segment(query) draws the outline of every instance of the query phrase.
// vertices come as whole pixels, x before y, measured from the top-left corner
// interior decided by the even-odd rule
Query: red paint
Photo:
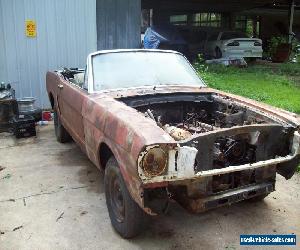
[[[42,114],[42,120],[45,121],[51,121],[52,120],[52,116],[50,111],[43,111]]]

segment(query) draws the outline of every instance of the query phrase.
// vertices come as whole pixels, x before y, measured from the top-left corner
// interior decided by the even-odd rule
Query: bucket
[[[52,120],[52,116],[50,111],[43,111],[42,114],[42,120],[45,121],[51,121]]]

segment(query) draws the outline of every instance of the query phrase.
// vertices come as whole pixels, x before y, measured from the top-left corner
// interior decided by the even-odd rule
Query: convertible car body
[[[187,60],[179,53],[172,51],[148,50],[114,50],[97,52],[88,56],[86,70],[73,69],[47,73],[47,89],[52,106],[55,112],[55,126],[57,139],[61,142],[65,142],[72,138],[93,163],[100,169],[105,170],[105,184],[106,200],[113,227],[125,238],[133,237],[140,231],[142,218],[145,214],[154,215],[163,212],[169,200],[174,200],[192,212],[199,212],[248,199],[262,199],[275,189],[276,172],[289,179],[295,172],[300,159],[300,137],[299,133],[300,119],[295,114],[241,97],[229,94],[206,87]]]

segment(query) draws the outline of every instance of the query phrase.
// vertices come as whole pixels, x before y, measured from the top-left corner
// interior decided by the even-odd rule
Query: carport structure
[[[142,8],[145,15],[149,17],[149,22],[157,25],[171,23],[178,25],[180,29],[187,28],[211,27],[232,30],[239,30],[244,31],[256,37],[266,40],[273,36],[282,35],[287,36],[293,32],[300,33],[300,0],[184,0],[142,0]],[[150,13],[147,15],[147,10]]]

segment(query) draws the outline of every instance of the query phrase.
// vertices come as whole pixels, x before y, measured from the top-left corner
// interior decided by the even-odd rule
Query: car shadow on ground
[[[172,203],[167,214],[155,217],[153,217],[143,233],[130,241],[139,248],[146,249],[145,245],[145,241],[151,241],[151,244],[162,247],[159,249],[237,249],[239,246],[239,240],[240,234],[263,233],[264,224],[267,222],[272,225],[273,221],[272,215],[268,213],[269,207],[266,202],[252,203],[245,201],[240,203],[225,207],[219,208],[198,214],[191,214],[185,210],[176,203]]]
[[[103,171],[99,170],[87,157],[81,150],[79,146],[72,142],[66,144],[71,147],[61,152],[57,155],[57,159],[60,163],[60,166],[67,167],[73,167],[78,166],[76,167],[80,169],[77,172],[78,178],[78,182],[83,186],[87,186],[86,190],[90,192],[94,192],[100,194],[104,193],[104,175]]]
[[[175,202],[170,203],[169,209],[167,213],[156,217],[152,217],[148,222],[144,232],[134,239],[131,239],[130,242],[139,247],[143,248],[146,240],[157,241],[157,244],[162,241],[167,241],[171,240],[172,244],[167,248],[176,249],[186,248],[189,242],[194,246],[193,241],[198,241],[200,236],[202,246],[207,245],[208,249],[214,245],[209,239],[212,235],[206,238],[207,232],[215,232],[216,236],[220,235],[230,230],[236,239],[234,242],[238,242],[240,234],[250,232],[260,232],[263,224],[267,222],[272,224],[272,213],[268,213],[270,209],[267,202],[254,202],[244,201],[239,203],[228,206],[218,208],[213,210],[198,214],[192,214],[188,212]],[[84,186],[88,186],[87,191],[102,194],[104,191],[104,174],[91,163],[85,155],[81,151],[79,147],[74,144],[71,148],[59,154],[61,164],[68,167],[75,166],[80,166],[80,170],[77,173],[79,182]],[[121,238],[115,231],[116,237]]]

